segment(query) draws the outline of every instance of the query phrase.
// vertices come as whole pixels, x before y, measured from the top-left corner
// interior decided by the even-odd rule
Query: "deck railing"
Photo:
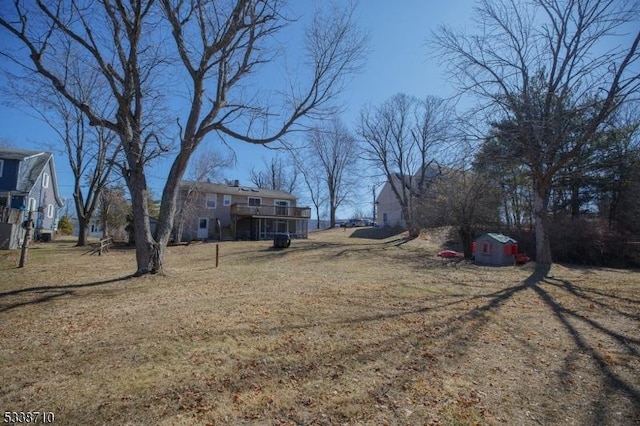
[[[311,207],[294,207],[271,205],[253,205],[241,203],[231,204],[231,216],[265,216],[272,217],[295,218],[310,218],[311,212]]]

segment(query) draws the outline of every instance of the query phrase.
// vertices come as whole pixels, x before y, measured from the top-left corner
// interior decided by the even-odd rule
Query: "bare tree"
[[[126,191],[121,183],[117,185],[106,187],[101,191],[99,207],[98,211],[103,231],[103,237],[109,237],[119,238],[127,223],[127,217],[130,213],[130,205],[126,198]]]
[[[376,108],[367,107],[361,112],[358,132],[363,142],[365,158],[373,164],[378,173],[388,181],[401,207],[403,218],[411,236],[417,236],[420,230],[419,223],[414,219],[415,202],[427,193],[431,184],[442,174],[442,169],[436,160],[438,152],[447,143],[452,122],[452,111],[444,100],[434,97],[428,97],[422,100],[403,94],[398,94]]]
[[[88,227],[98,206],[102,191],[108,184],[119,150],[115,134],[104,128],[92,128],[87,118],[57,91],[48,84],[35,76],[24,78],[18,78],[9,74],[9,85],[3,89],[16,105],[25,105],[29,111],[48,125],[58,135],[58,142],[53,144],[52,149],[64,154],[70,166],[74,180],[73,198],[79,226],[77,246],[87,245]],[[63,57],[68,83],[68,90],[73,92],[78,98],[87,101],[104,96],[104,92],[98,84],[97,74],[84,67],[82,63],[72,62],[69,57]]]
[[[338,118],[334,118],[323,126],[310,131],[308,153],[303,168],[317,168],[317,176],[308,171],[303,174],[308,184],[312,189],[315,176],[321,181],[326,190],[326,199],[328,203],[330,227],[334,227],[336,223],[336,210],[354,193],[356,165],[359,155],[357,141],[346,126]],[[319,211],[318,203],[315,210]]]
[[[290,193],[294,193],[298,184],[298,169],[294,165],[290,165],[284,162],[282,158],[278,156],[273,156],[269,162],[263,159],[263,167],[260,171],[252,168],[250,172],[250,180],[256,187],[261,188],[284,191]]]
[[[173,227],[180,181],[193,153],[210,133],[250,143],[265,144],[278,140],[296,127],[303,118],[327,112],[341,87],[344,76],[359,69],[364,54],[365,37],[356,30],[353,20],[354,7],[315,17],[307,33],[307,62],[310,66],[307,85],[303,87],[292,86],[289,96],[280,100],[276,109],[259,95],[267,83],[251,79],[261,66],[274,59],[272,37],[288,22],[283,16],[283,2],[276,0],[240,0],[224,2],[195,0],[177,2],[158,0],[103,1],[89,4],[79,0],[54,0],[30,2],[14,2],[0,11],[0,26],[22,49],[3,47],[2,53],[32,72],[37,72],[68,100],[88,117],[91,125],[107,128],[117,134],[125,157],[122,171],[131,195],[136,248],[137,275],[161,270],[164,250]],[[156,239],[151,234],[147,196],[147,167],[156,156],[166,153],[170,147],[163,135],[167,134],[165,115],[156,114],[167,92],[167,87],[179,92],[184,87],[181,99],[188,99],[183,116],[178,118],[174,134],[179,143],[171,165],[163,192]],[[58,61],[61,55],[76,58],[99,71],[102,83],[109,89],[113,109],[80,98],[70,89],[65,70]],[[170,33],[175,46],[168,47],[164,37]],[[171,84],[178,77],[180,85]]]
[[[578,155],[611,114],[640,88],[640,75],[637,70],[640,33],[637,29],[640,6],[636,1],[586,0],[536,0],[530,1],[508,0],[479,0],[476,11],[479,33],[471,35],[442,26],[434,35],[435,43],[439,48],[450,75],[457,79],[461,91],[473,94],[484,100],[483,107],[490,107],[491,121],[499,121],[500,117],[509,122],[510,139],[520,148],[523,163],[531,170],[533,188],[536,247],[536,260],[544,266],[552,262],[548,226],[548,206],[552,183],[557,172]],[[636,22],[629,45],[618,44],[625,25]],[[577,116],[585,118],[579,127],[574,125]]]
[[[100,197],[110,182],[113,167],[118,153],[117,144],[114,143],[115,135],[105,128],[88,128],[85,116],[77,115],[75,123],[65,123],[65,145],[66,151],[74,178],[74,190],[73,197],[79,225],[78,246],[83,246],[87,244],[87,233],[89,225],[99,204]],[[71,125],[75,126],[75,134],[71,135]]]
[[[324,182],[322,170],[317,167],[313,167],[313,158],[304,154],[304,150],[290,151],[290,157],[301,176],[310,201],[313,205],[316,213],[317,222],[316,229],[320,229],[321,225],[321,211],[327,200],[326,189]]]
[[[430,216],[431,220],[435,220],[437,225],[450,225],[456,228],[462,244],[465,258],[470,258],[472,254],[472,246],[473,240],[482,229],[499,224],[500,220],[499,210],[500,206],[500,192],[491,179],[462,165],[448,173],[445,178],[440,179],[432,186],[435,197],[425,198],[419,200],[428,204],[420,212]]]

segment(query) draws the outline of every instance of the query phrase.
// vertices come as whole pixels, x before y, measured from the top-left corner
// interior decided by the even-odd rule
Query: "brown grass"
[[[132,250],[114,250],[100,257],[84,255],[69,242],[46,243],[31,250],[28,267],[15,269],[16,253],[0,253],[0,406],[3,411],[54,411],[58,424],[377,424],[532,424],[632,424],[640,421],[640,274],[635,271],[579,268],[555,265],[547,277],[536,275],[533,266],[494,268],[441,262],[434,254],[438,247],[433,238],[405,241],[400,234],[386,238],[336,229],[313,234],[308,240],[295,240],[289,249],[276,251],[269,242],[221,242],[220,267],[214,268],[215,243],[169,248],[164,276],[128,277],[135,268]]]

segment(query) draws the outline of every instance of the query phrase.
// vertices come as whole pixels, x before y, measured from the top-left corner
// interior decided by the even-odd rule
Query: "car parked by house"
[[[367,226],[365,219],[357,218],[352,218],[346,222],[344,226],[348,228],[355,227],[362,227]]]

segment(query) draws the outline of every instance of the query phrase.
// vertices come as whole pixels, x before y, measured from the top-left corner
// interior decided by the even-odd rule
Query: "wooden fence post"
[[[26,230],[22,246],[20,259],[19,262],[19,268],[22,268],[26,264],[29,245],[31,238],[31,233],[33,225],[33,211],[29,210],[27,219],[26,224]]]

